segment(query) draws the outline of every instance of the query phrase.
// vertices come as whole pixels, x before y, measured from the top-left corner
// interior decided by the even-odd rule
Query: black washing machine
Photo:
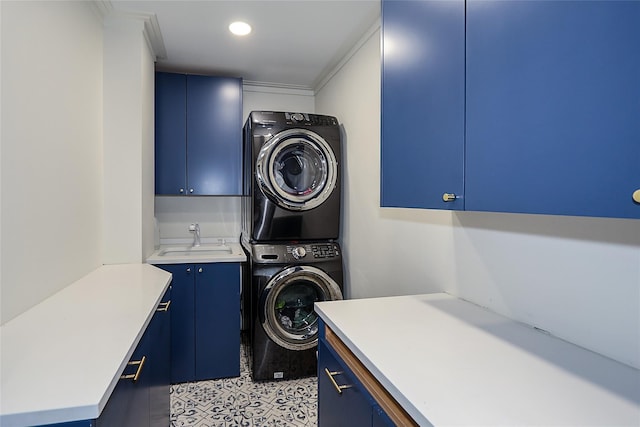
[[[314,310],[314,302],[343,299],[343,281],[342,258],[339,245],[334,242],[306,242],[286,245],[254,244],[246,248],[250,253],[248,259],[250,274],[250,307],[246,307],[249,315],[250,357],[251,376],[255,380],[290,379],[316,375],[317,362],[316,353],[318,338],[318,317]]]
[[[245,196],[242,209],[242,239],[249,243],[260,242],[315,240],[330,240],[338,238],[340,225],[340,171],[341,137],[339,124],[335,117],[314,114],[260,111],[252,111],[245,124],[243,136],[244,141],[243,192]]]

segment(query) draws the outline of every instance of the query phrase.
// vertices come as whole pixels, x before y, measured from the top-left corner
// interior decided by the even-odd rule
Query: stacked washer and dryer
[[[337,241],[340,229],[340,163],[341,141],[339,124],[336,117],[312,114],[262,111],[252,111],[244,127],[244,152],[242,222],[242,243],[248,259],[243,276],[243,323],[250,340],[249,362],[252,378],[256,380],[287,379],[315,375],[317,363],[318,318],[314,311],[314,302],[343,299],[343,275],[341,251]]]

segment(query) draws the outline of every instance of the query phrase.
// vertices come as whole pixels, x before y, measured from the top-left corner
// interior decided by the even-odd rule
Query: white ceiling
[[[156,15],[166,52],[166,58],[158,58],[157,69],[205,74],[215,74],[241,77],[246,81],[273,84],[277,86],[314,89],[353,47],[379,22],[380,10],[380,0],[290,0],[286,1],[264,0],[152,1],[111,0],[112,7],[118,11],[144,12]],[[242,19],[254,28],[249,36],[241,37],[233,36],[227,29],[230,22]]]

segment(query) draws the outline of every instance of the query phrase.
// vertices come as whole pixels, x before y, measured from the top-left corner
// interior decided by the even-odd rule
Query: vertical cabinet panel
[[[443,199],[443,193],[462,195],[464,191],[464,139],[465,5],[464,0],[448,1],[384,1],[382,5],[383,24],[382,113],[381,163],[381,206],[402,207],[464,209],[463,197],[446,203]]]
[[[181,383],[195,380],[195,374],[195,289],[193,265],[187,264],[157,266],[173,274],[171,294],[172,302],[171,307],[172,313],[170,321],[171,337],[171,383]]]
[[[218,264],[203,264],[197,265],[196,296],[196,379],[208,379],[239,376],[240,360],[240,266],[236,263],[220,263]]]
[[[471,210],[640,218],[640,206],[633,202],[632,193],[640,187],[640,50],[640,3],[619,1],[599,2],[535,1],[486,1],[468,0],[467,5],[467,86],[466,182],[466,209]]]
[[[190,194],[201,195],[241,195],[241,166],[242,144],[241,130],[242,124],[242,87],[240,79],[189,75],[187,79],[187,167]]]
[[[156,73],[155,81],[155,194],[184,194],[187,184],[187,169],[185,144],[186,130],[186,76],[181,74],[161,73]]]
[[[170,425],[170,391],[171,369],[171,352],[170,348],[171,342],[171,289],[169,289],[162,300],[160,305],[154,316],[154,319],[149,327],[151,332],[150,369],[150,374],[151,378],[149,388],[149,395],[150,405],[149,412],[150,426],[166,426]]]

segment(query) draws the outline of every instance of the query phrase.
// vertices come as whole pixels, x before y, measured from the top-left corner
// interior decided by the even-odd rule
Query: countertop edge
[[[337,324],[333,322],[326,312],[324,312],[321,305],[316,305],[315,310],[324,322],[354,354],[360,361],[401,406],[420,426],[431,426],[432,424],[401,392],[371,361],[360,349],[343,331]]]
[[[0,327],[4,334],[3,328],[15,328],[10,334],[14,335],[16,330],[20,331],[21,323],[28,326],[39,321],[38,317],[42,313],[47,313],[50,304],[58,305],[67,298],[75,305],[78,298],[82,299],[93,286],[104,286],[104,281],[112,274],[124,281],[137,280],[153,283],[143,296],[139,302],[149,309],[144,320],[133,325],[129,332],[138,329],[126,352],[110,355],[109,367],[117,364],[118,368],[113,373],[109,380],[106,375],[101,377],[104,381],[95,381],[100,384],[80,401],[74,401],[68,406],[54,406],[45,402],[41,408],[34,407],[19,407],[13,410],[5,404],[0,407],[0,425],[8,427],[30,425],[40,425],[96,419],[100,416],[119,380],[121,374],[155,313],[155,309],[171,283],[172,277],[170,273],[147,264],[102,265],[24,313]],[[51,391],[54,379],[42,382],[34,381],[34,387],[41,387]],[[2,394],[17,391],[5,388],[5,381],[2,380]],[[4,360],[2,370],[15,368]],[[73,336],[77,340],[82,341],[82,336]],[[123,358],[115,363],[114,358],[120,359],[121,354]],[[2,354],[12,351],[4,349]],[[114,303],[120,299],[114,298]],[[121,350],[126,346],[122,345]],[[114,325],[114,329],[119,327]]]
[[[422,425],[482,424],[487,425],[545,425],[550,423],[570,425],[636,425],[640,418],[640,370],[551,335],[542,333],[527,325],[446,293],[427,294],[318,302],[314,309],[325,323],[415,421]],[[459,411],[459,399],[473,402],[468,411]],[[539,391],[554,389],[566,398],[559,399]],[[528,384],[523,388],[513,387],[517,384]],[[406,349],[399,353],[389,349]]]
[[[245,262],[247,259],[246,255],[240,244],[236,242],[227,242],[227,245],[232,248],[232,254],[214,255],[198,255],[182,256],[178,255],[164,256],[160,256],[159,253],[162,248],[175,245],[161,245],[160,248],[153,252],[145,261],[147,264],[156,265],[179,264],[217,263]]]

